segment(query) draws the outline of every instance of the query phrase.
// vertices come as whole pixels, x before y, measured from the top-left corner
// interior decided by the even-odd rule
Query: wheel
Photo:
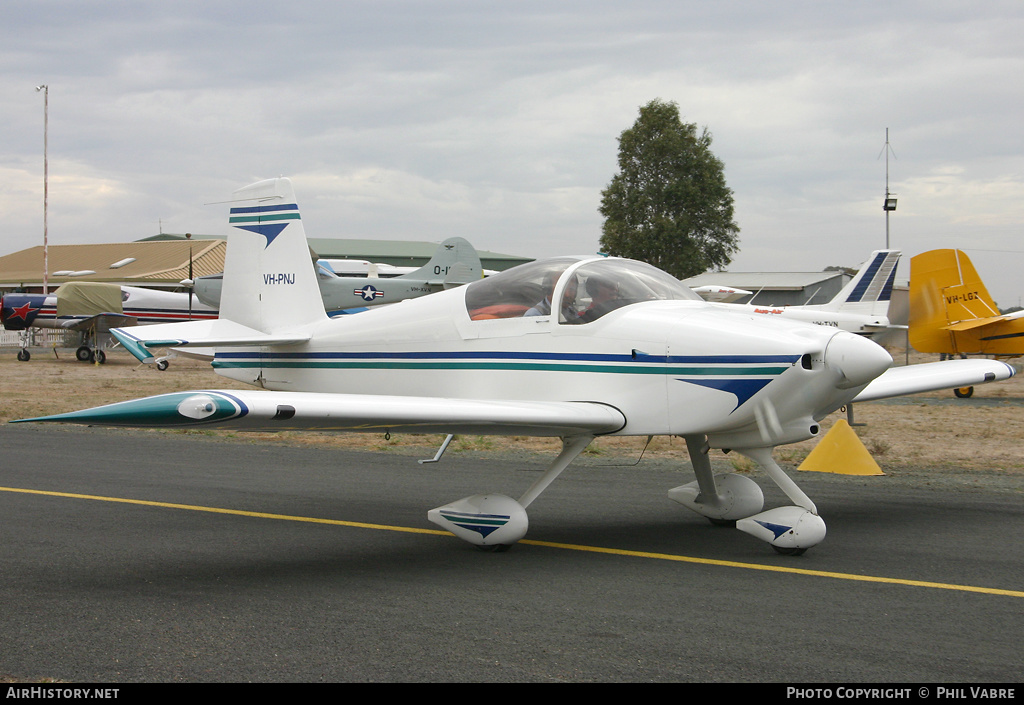
[[[92,351],[86,346],[80,346],[76,351],[76,358],[80,361],[90,361],[92,358]]]
[[[31,356],[29,351],[26,349],[21,349],[17,354],[17,359],[20,361],[29,361]]]
[[[104,364],[106,360],[105,352],[102,350],[96,350],[96,359],[99,364]]]
[[[794,556],[798,556],[803,554],[808,549],[804,548],[786,548],[772,545],[773,549],[780,555]]]
[[[973,386],[965,387],[954,389],[954,393],[957,398],[969,398],[973,396],[974,390]]]
[[[167,369],[170,363],[166,360],[160,360],[156,362],[156,368],[161,371],[163,371]]]
[[[487,552],[499,553],[508,551],[511,545],[497,544],[495,545],[478,545],[477,547],[481,550]]]

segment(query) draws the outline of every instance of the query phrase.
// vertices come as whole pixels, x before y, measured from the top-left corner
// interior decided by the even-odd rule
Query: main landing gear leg
[[[697,481],[675,488],[668,492],[669,498],[708,518],[712,523],[719,525],[734,526],[736,521],[760,512],[763,507],[763,494],[759,486],[751,479],[734,473],[714,474],[711,465],[707,437],[703,435],[684,436]]]
[[[28,349],[30,341],[30,333],[27,329],[19,332],[19,339],[20,349],[17,355],[17,359],[24,362],[29,361],[31,357],[30,351]]]
[[[498,551],[503,551],[525,536],[528,529],[528,520],[526,509],[593,440],[592,434],[562,438],[562,450],[546,471],[517,501],[505,495],[495,494],[470,496],[428,512],[428,520],[451,532],[456,536],[483,549]]]

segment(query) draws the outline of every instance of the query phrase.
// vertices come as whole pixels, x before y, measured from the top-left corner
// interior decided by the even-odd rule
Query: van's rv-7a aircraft
[[[213,320],[219,316],[216,308],[205,305],[188,293],[166,291],[96,282],[69,282],[62,285],[50,295],[13,293],[4,294],[0,303],[0,321],[5,329],[23,332],[18,360],[27,361],[32,357],[28,347],[28,329],[35,328],[72,330],[82,333],[82,341],[76,352],[77,360],[104,363],[106,354],[99,347],[99,336],[108,332],[112,327],[145,324]],[[160,364],[161,369],[166,368],[166,360]]]
[[[826,303],[813,305],[769,306],[729,303],[720,304],[740,308],[749,313],[806,322],[824,326],[829,326],[871,337],[896,327],[889,322],[888,315],[895,275],[901,253],[897,250],[876,250],[862,265],[858,272],[833,299]]]
[[[324,311],[290,181],[283,178],[256,183],[235,193],[233,201],[250,200],[260,219],[235,225],[227,251],[220,319],[213,321],[119,329],[112,333],[141,360],[151,347],[214,348],[216,373],[255,385],[259,390],[187,391],[122,402],[81,411],[23,420],[142,427],[219,427],[246,430],[315,430],[541,436],[561,438],[562,450],[541,477],[516,500],[501,494],[476,494],[427,512],[428,519],[476,546],[500,551],[522,538],[528,529],[527,507],[599,435],[678,435],[685,439],[697,480],[669,491],[669,497],[717,523],[732,523],[784,553],[800,553],[824,539],[826,529],[814,503],[772,459],[773,447],[816,437],[823,418],[849,403],[1009,378],[1014,369],[991,360],[961,360],[889,369],[892,357],[874,342],[842,330],[756,316],[708,304],[673,277],[649,265],[619,258],[565,257],[532,262],[461,287],[348,316],[329,318]],[[794,504],[763,511],[763,494],[756,482],[740,474],[713,474],[708,449],[733,449],[755,460]]]
[[[479,280],[483,277],[483,269],[475,248],[462,237],[451,237],[442,242],[430,260],[423,266],[402,275],[390,277],[367,276],[363,277],[340,276],[321,261],[317,265],[319,290],[327,313],[331,316],[376,305],[388,304],[433,293]],[[196,296],[210,307],[219,308],[222,285],[222,275],[197,278],[194,283]],[[233,223],[243,222],[244,215],[233,216]]]

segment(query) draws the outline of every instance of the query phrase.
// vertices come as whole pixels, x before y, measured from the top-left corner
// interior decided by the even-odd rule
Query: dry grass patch
[[[1024,474],[1024,374],[1007,381],[978,387],[971,400],[957,400],[946,390],[896,401],[856,405],[855,421],[867,424],[855,430],[883,469],[918,466],[996,470]],[[106,365],[77,362],[69,350],[56,359],[51,353],[34,353],[29,363],[17,362],[13,348],[0,350],[0,421],[65,412],[155,394],[202,388],[245,389],[249,386],[217,376],[205,362],[176,357],[166,372],[138,364],[129,354],[118,349],[108,354]],[[378,434],[292,432],[242,434],[234,431],[163,431],[167,433],[192,433],[241,439],[249,442],[323,446],[345,449],[416,454],[430,458],[441,442],[441,436],[393,435],[389,440]],[[680,438],[656,437],[645,448],[646,438],[608,438],[598,438],[587,453],[592,456],[635,459],[643,452],[645,457],[688,462],[685,444]],[[467,436],[454,442],[448,452],[555,452],[560,447],[557,439]],[[818,442],[813,440],[778,448],[777,459],[787,464],[798,466]],[[732,454],[725,459],[739,471],[747,471],[746,462]],[[823,421],[826,432],[841,415],[836,413]],[[915,355],[912,363],[930,359]],[[902,351],[893,354],[902,363]]]

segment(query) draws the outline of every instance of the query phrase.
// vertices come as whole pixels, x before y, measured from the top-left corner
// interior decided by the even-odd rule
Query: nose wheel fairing
[[[786,506],[763,511],[763,493],[753,480],[737,474],[713,474],[708,454],[709,448],[706,436],[686,436],[685,440],[698,481],[669,490],[668,497],[716,523],[735,521],[738,529],[770,544],[780,553],[799,554],[822,541],[826,533],[824,521],[818,516],[816,506],[775,462],[771,454],[771,448],[743,449],[742,453],[758,463],[796,506]]]

